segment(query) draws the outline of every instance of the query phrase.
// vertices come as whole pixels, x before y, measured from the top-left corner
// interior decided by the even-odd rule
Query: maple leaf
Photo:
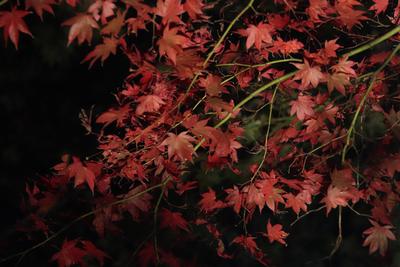
[[[393,227],[390,225],[381,226],[376,222],[372,220],[369,220],[373,226],[362,233],[368,235],[364,241],[362,246],[368,246],[369,244],[369,254],[373,253],[379,249],[379,253],[383,256],[385,255],[388,245],[388,239],[392,240],[396,240],[395,236],[391,230]]]
[[[126,105],[118,109],[112,108],[98,117],[96,120],[97,123],[101,123],[105,124],[105,126],[115,121],[117,121],[117,126],[122,126],[124,121],[127,117],[130,111],[131,111],[129,105]]]
[[[218,96],[222,90],[223,92],[225,87],[221,86],[222,78],[219,76],[211,74],[209,74],[206,78],[202,78],[199,80],[199,84],[200,86],[205,88],[208,95],[213,96]]]
[[[219,200],[217,200],[216,196],[215,191],[210,188],[209,187],[209,191],[205,193],[202,194],[202,198],[199,203],[201,210],[207,213],[209,213],[217,209],[219,209],[223,207],[223,202]]]
[[[183,13],[184,13],[184,9],[182,5],[181,4],[180,0],[157,0],[157,5],[154,13],[162,17],[162,24],[166,25],[167,23],[171,22],[175,22],[179,24],[183,23],[179,17],[177,17]]]
[[[27,15],[31,13],[31,12],[21,10],[17,10],[14,6],[11,11],[0,11],[0,28],[4,27],[3,31],[3,35],[6,43],[7,43],[9,37],[17,50],[18,49],[19,33],[20,32],[30,35],[32,38],[32,35],[23,19]]]
[[[303,195],[299,194],[296,196],[295,197],[292,193],[288,193],[288,194],[283,195],[287,200],[285,206],[287,208],[292,208],[294,212],[298,215],[300,212],[300,210],[303,210],[305,213],[307,210],[307,208],[305,200],[302,196]]]
[[[78,2],[80,1],[78,0],[66,0],[66,3],[73,7],[75,7]]]
[[[121,29],[123,26],[125,22],[125,19],[126,11],[122,13],[118,10],[117,13],[116,17],[109,21],[105,27],[101,30],[101,34],[107,35],[108,34],[112,34],[110,35],[116,36],[120,33]]]
[[[271,244],[272,243],[275,241],[276,241],[284,245],[286,245],[286,243],[284,240],[288,235],[287,233],[282,230],[282,228],[283,228],[281,224],[278,224],[272,225],[269,219],[267,226],[267,234],[263,234],[266,236],[267,236]]]
[[[390,177],[394,177],[396,171],[399,172],[400,172],[400,154],[396,154],[389,156],[387,159],[383,160],[381,164],[380,165],[381,169],[385,170],[385,173]]]
[[[186,0],[186,1],[183,5],[184,10],[188,13],[190,18],[192,19],[196,19],[197,17],[201,17],[203,13],[202,10],[202,9],[204,6],[204,4],[202,0]]]
[[[86,254],[90,255],[92,257],[96,258],[97,260],[100,264],[101,267],[102,265],[103,267],[105,258],[110,258],[106,253],[99,249],[90,241],[86,240],[82,240],[81,242],[83,245],[83,249],[85,250]]]
[[[375,11],[376,15],[381,14],[379,13],[385,12],[388,6],[389,1],[387,0],[373,0],[374,4],[368,9]]]
[[[233,210],[238,214],[240,213],[240,211],[242,204],[243,200],[243,196],[240,192],[237,186],[233,186],[233,188],[226,189],[225,191],[228,195],[225,200],[228,206],[233,206]]]
[[[250,252],[251,255],[255,255],[259,249],[255,241],[256,238],[251,236],[246,236],[242,235],[236,237],[232,240],[231,244],[238,244],[240,245]]]
[[[347,86],[351,84],[350,80],[350,76],[346,74],[342,73],[334,73],[332,74],[328,74],[327,77],[327,84],[328,90],[330,93],[335,89],[341,93],[342,95],[346,95],[345,86]]]
[[[61,250],[52,256],[51,261],[57,261],[59,267],[69,267],[74,265],[77,264],[84,266],[85,264],[83,257],[87,255],[86,254],[85,251],[78,247],[77,246],[78,240],[74,239],[76,240],[65,240],[62,245]]]
[[[355,62],[353,61],[347,60],[347,58],[343,57],[344,58],[340,58],[338,63],[335,65],[331,67],[331,69],[338,73],[343,73],[353,77],[356,77],[357,75],[353,67],[355,64]]]
[[[54,14],[53,10],[51,6],[52,4],[56,4],[55,0],[26,0],[25,4],[26,8],[26,9],[33,8],[35,11],[39,16],[42,21],[43,19],[43,11],[47,11],[49,13]]]
[[[146,112],[157,112],[160,108],[161,106],[165,104],[165,103],[159,96],[155,95],[145,95],[147,96],[142,96],[138,98],[139,105],[137,106],[136,110],[136,114],[140,116],[141,115]]]
[[[182,35],[178,35],[177,32],[178,32],[178,28],[169,29],[169,25],[164,29],[162,38],[156,43],[159,45],[159,50],[160,56],[164,55],[166,54],[172,62],[176,65],[176,58],[178,53],[182,52],[182,46],[186,44],[188,42],[188,38]]]
[[[258,206],[258,207],[260,211],[261,212],[265,205],[265,198],[263,193],[253,184],[248,187],[246,187],[247,193],[247,196],[246,201],[249,206],[250,204],[250,207],[254,205]]]
[[[360,24],[361,24],[362,19],[363,20],[369,19],[365,16],[364,17],[365,12],[364,11],[355,9],[354,6],[357,6],[362,4],[357,1],[340,0],[335,2],[335,7],[338,13],[338,18],[341,23],[346,26],[349,30],[354,26]]]
[[[334,40],[325,41],[324,47],[323,51],[326,57],[336,58],[334,57],[338,56],[336,54],[336,50],[342,47],[342,46],[336,43],[337,39],[332,39]]]
[[[284,191],[282,189],[274,187],[275,183],[276,185],[277,179],[265,179],[256,183],[256,185],[264,195],[265,203],[269,209],[271,209],[274,213],[276,210],[276,204],[279,203],[284,203],[284,201],[281,195]]]
[[[239,30],[239,33],[243,36],[247,36],[246,44],[246,48],[248,49],[253,46],[253,43],[257,49],[260,50],[262,42],[269,44],[272,43],[272,35],[271,37],[272,27],[268,24],[267,24],[260,22],[257,26],[252,24],[249,25],[247,29],[243,29]]]
[[[156,258],[154,246],[151,242],[147,242],[141,249],[137,255],[138,263],[140,267],[144,267],[153,266],[156,264]]]
[[[285,56],[290,55],[288,54],[296,53],[304,47],[303,43],[300,42],[296,39],[285,41],[279,37],[273,42],[273,46],[272,48],[273,52],[278,52]]]
[[[91,42],[93,33],[92,28],[99,28],[98,24],[97,23],[93,18],[92,16],[84,13],[79,13],[74,17],[73,17],[62,23],[62,25],[67,26],[71,26],[69,33],[68,40],[68,45],[70,45],[74,40],[76,38],[78,39],[78,43],[81,44],[86,40],[90,45]]]
[[[329,2],[326,0],[310,0],[309,2],[310,4],[308,8],[306,10],[308,14],[312,21],[317,23],[322,21],[321,18],[326,18],[328,17],[327,12],[328,7],[329,9]]]
[[[83,60],[81,63],[83,63],[90,60],[89,68],[91,68],[95,61],[99,59],[101,60],[101,64],[105,63],[104,62],[110,55],[111,54],[115,55],[116,53],[117,46],[119,42],[117,39],[113,38],[104,38],[103,40],[103,44],[100,44],[96,46],[94,50],[89,53]]]
[[[94,170],[91,169],[95,167],[95,166],[88,164],[85,166],[77,157],[73,157],[73,163],[68,166],[69,176],[69,178],[75,177],[75,184],[74,186],[76,187],[86,182],[93,193],[94,191],[95,180],[96,176]]]
[[[188,135],[186,131],[185,132],[181,132],[178,136],[172,133],[168,133],[168,137],[161,143],[161,146],[168,146],[168,154],[169,158],[174,158],[172,157],[177,156],[180,160],[184,161],[185,160],[191,160],[192,158],[192,154],[194,153],[194,149],[192,144],[189,142],[194,142],[195,140],[192,136]]]
[[[292,101],[290,102],[291,108],[290,115],[292,115],[296,114],[299,120],[303,120],[308,116],[313,116],[314,114],[313,105],[314,107],[314,102],[311,96],[301,95],[299,95],[297,100]]]
[[[178,54],[177,54],[175,67],[177,72],[178,78],[183,80],[186,79],[192,79],[196,73],[202,69],[202,61],[201,57],[197,54],[197,49],[185,49],[185,50]]]
[[[128,211],[132,217],[133,221],[138,221],[139,219],[140,212],[147,212],[149,211],[151,207],[151,203],[150,202],[152,198],[152,196],[148,193],[146,193],[142,194],[140,193],[142,192],[146,189],[144,185],[140,185],[135,187],[126,194],[125,199],[129,199],[128,201],[123,203],[122,205],[122,209]],[[142,195],[138,196],[134,198],[131,198],[132,196],[141,194]]]
[[[330,185],[327,192],[327,196],[322,199],[321,202],[326,204],[327,211],[326,214],[328,215],[332,208],[336,208],[338,206],[342,206],[344,207],[348,205],[348,200],[352,199],[353,195],[347,191],[338,188],[331,185]]]
[[[256,238],[252,236],[246,236],[242,235],[235,237],[231,243],[232,244],[238,244],[247,250],[261,265],[265,266],[269,266],[269,265],[265,259],[265,256],[263,252],[259,249],[255,241]]]
[[[352,170],[349,168],[338,170],[335,168],[331,174],[332,186],[333,186],[339,189],[343,189],[343,190],[352,188],[355,184],[354,178],[353,178],[352,174]]]
[[[301,85],[302,89],[306,88],[311,84],[314,88],[317,87],[320,82],[320,81],[324,79],[324,75],[321,71],[321,69],[319,66],[311,67],[309,63],[305,58],[304,60],[304,64],[298,63],[292,63],[295,67],[299,69],[299,71],[298,71],[293,79],[296,80],[302,80]]]
[[[114,14],[114,10],[116,6],[113,2],[115,1],[113,0],[97,0],[97,1],[90,5],[87,12],[92,13],[92,14],[95,20],[98,21],[101,17],[101,23],[103,24],[107,23],[107,18],[113,16]],[[101,15],[99,14],[101,9]]]
[[[181,213],[177,212],[173,212],[167,209],[163,208],[160,214],[161,217],[160,228],[169,228],[173,230],[177,230],[179,228],[188,232],[189,232],[188,226],[188,222],[183,218]]]
[[[181,196],[182,195],[187,191],[194,189],[198,187],[198,182],[196,181],[188,181],[190,182],[186,182],[178,183],[176,186],[176,193]]]

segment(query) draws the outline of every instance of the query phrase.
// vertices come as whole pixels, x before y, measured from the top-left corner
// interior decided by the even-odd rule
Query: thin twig
[[[105,208],[124,203],[141,196],[148,192],[158,188],[162,187],[164,183],[161,183],[154,186],[148,188],[138,193],[123,199],[118,200],[107,204],[90,212],[84,214],[80,216],[73,220],[58,231],[53,234],[43,241],[38,243],[35,245],[27,249],[9,256],[0,260],[0,263],[2,263],[17,257],[22,257],[31,252],[41,247],[49,242],[59,236],[66,231],[73,225],[76,223],[101,211]]]

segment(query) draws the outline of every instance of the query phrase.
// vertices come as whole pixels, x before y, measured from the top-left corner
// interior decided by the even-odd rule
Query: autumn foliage
[[[196,251],[181,253],[183,247],[202,242],[213,248],[213,253],[227,261],[234,261],[238,253],[246,252],[263,266],[271,264],[264,248],[276,244],[289,247],[290,227],[312,212],[323,211],[327,217],[334,213],[339,219],[338,238],[329,258],[342,246],[342,212],[347,209],[355,216],[361,216],[371,227],[363,230],[363,246],[384,256],[391,241],[397,239],[391,216],[400,199],[400,115],[398,77],[400,70],[400,2],[384,0],[363,1],[351,0],[268,1],[142,0],[65,0],[27,0],[17,2],[5,1],[1,7],[0,22],[5,42],[9,41],[18,49],[23,49],[18,40],[34,36],[25,21],[27,17],[37,15],[45,24],[47,16],[56,15],[55,7],[67,8],[75,14],[60,25],[69,29],[66,45],[89,45],[92,49],[82,61],[90,68],[97,64],[107,64],[107,59],[116,54],[124,56],[130,63],[129,74],[115,94],[116,102],[92,122],[88,113],[81,113],[82,126],[99,141],[97,155],[64,155],[51,172],[26,185],[26,194],[21,207],[27,218],[16,227],[33,243],[27,250],[3,257],[5,262],[45,248],[52,251],[49,261],[57,262],[59,267],[86,266],[88,262],[111,266],[119,255],[102,247],[102,241],[107,235],[125,236],[127,222],[139,229],[128,261],[135,266],[208,266],[197,259]],[[208,184],[203,180],[211,172],[231,177]],[[228,214],[232,221],[221,220],[221,214]],[[378,120],[379,127],[367,123],[373,119]],[[76,226],[87,230],[77,233]]]

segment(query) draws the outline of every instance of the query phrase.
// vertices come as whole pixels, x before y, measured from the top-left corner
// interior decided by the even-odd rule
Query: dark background
[[[128,63],[123,56],[111,57],[102,68],[98,63],[88,70],[88,63],[79,64],[91,48],[86,45],[78,46],[74,44],[67,47],[67,38],[68,28],[60,26],[64,16],[56,9],[56,13],[61,15],[56,18],[45,13],[45,23],[41,23],[37,16],[27,16],[27,23],[34,36],[33,40],[27,35],[21,34],[18,52],[10,41],[6,46],[2,39],[0,46],[0,118],[1,122],[0,131],[0,202],[2,213],[0,224],[5,227],[14,224],[17,216],[19,203],[27,180],[48,173],[51,167],[60,162],[60,158],[63,153],[68,153],[80,156],[87,156],[96,151],[96,142],[93,137],[85,135],[85,129],[81,126],[78,114],[82,108],[88,111],[94,105],[94,113],[99,114],[110,106],[114,100],[112,94],[121,84],[128,71]]]
[[[20,47],[17,52],[11,43],[6,47],[2,41],[0,45],[0,117],[1,121],[0,134],[0,182],[1,234],[12,228],[19,216],[19,204],[25,188],[26,181],[48,173],[51,167],[60,162],[61,154],[68,153],[82,157],[96,153],[96,143],[93,137],[85,136],[85,129],[81,126],[78,115],[82,107],[88,111],[95,104],[94,115],[97,115],[111,106],[114,100],[112,93],[117,90],[127,73],[128,63],[123,56],[112,56],[102,67],[97,62],[92,69],[88,70],[88,64],[79,64],[90,50],[87,45],[66,47],[68,28],[59,26],[68,16],[68,12],[56,10],[57,18],[45,13],[45,23],[41,23],[37,16],[27,16],[27,22],[34,36],[33,40],[27,35],[20,36]],[[267,256],[278,266],[385,266],[398,267],[400,262],[399,244],[391,242],[387,257],[383,258],[376,254],[368,257],[368,249],[362,247],[362,231],[369,227],[368,220],[348,212],[344,212],[344,241],[341,248],[331,262],[318,260],[329,254],[335,242],[337,231],[337,212],[333,211],[328,220],[323,212],[307,216],[289,231],[288,247],[272,246],[267,248]],[[255,262],[244,256],[224,266],[259,266]],[[199,253],[207,256],[208,249],[205,245]],[[221,259],[215,259],[213,266],[222,266]],[[21,266],[32,266],[26,260]]]

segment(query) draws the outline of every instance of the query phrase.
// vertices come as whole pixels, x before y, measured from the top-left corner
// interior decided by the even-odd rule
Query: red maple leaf
[[[91,190],[93,192],[94,192],[94,188],[96,175],[97,169],[96,171],[97,165],[97,164],[94,165],[90,163],[87,163],[86,166],[76,157],[73,157],[73,163],[68,166],[68,174],[69,178],[75,177],[74,183],[75,187],[76,187],[86,182]]]
[[[217,96],[223,91],[225,91],[225,89],[223,85],[221,85],[222,79],[221,77],[217,75],[209,74],[206,78],[202,78],[199,80],[199,84],[200,86],[205,88],[208,95],[213,96]]]
[[[139,105],[137,106],[136,110],[136,114],[140,116],[141,115],[146,112],[157,112],[160,108],[161,106],[165,104],[165,103],[159,96],[155,95],[145,95],[147,96],[142,96],[138,98]]]
[[[264,195],[259,188],[258,188],[253,184],[249,185],[251,186],[245,187],[244,191],[247,192],[246,204],[250,207],[249,208],[256,206],[258,206],[258,207],[260,211],[261,212],[265,205],[265,199]]]
[[[126,194],[125,198],[127,201],[122,204],[122,210],[125,210],[129,212],[132,217],[133,220],[138,221],[139,219],[140,212],[144,212],[144,213],[149,211],[151,207],[151,203],[150,202],[152,198],[152,196],[148,193],[140,193],[145,190],[145,186],[144,185],[140,185],[135,187]],[[139,197],[138,194],[142,194]],[[137,196],[138,197],[133,197],[133,196]]]
[[[201,17],[203,14],[202,10],[204,6],[203,0],[186,0],[186,1],[183,5],[184,10],[188,13],[190,18],[195,19],[198,17]]]
[[[154,246],[151,242],[147,242],[141,249],[137,255],[138,265],[141,267],[143,267],[154,266],[156,262],[156,258]]]
[[[75,7],[78,2],[80,1],[78,0],[66,0],[66,3],[73,7]]]
[[[160,228],[168,228],[173,230],[177,230],[179,228],[188,232],[189,231],[188,226],[188,222],[183,218],[181,213],[177,212],[173,212],[167,209],[163,208],[160,213],[161,220],[160,224]]]
[[[265,179],[256,183],[256,185],[264,195],[265,203],[269,209],[271,209],[274,213],[276,210],[277,204],[280,203],[284,203],[284,200],[281,195],[284,191],[281,189],[274,186],[277,182],[277,179]]]
[[[342,73],[335,73],[331,74],[328,74],[327,77],[327,85],[329,92],[331,92],[335,89],[343,95],[346,95],[346,92],[345,87],[351,84],[350,80],[350,76],[346,74]]]
[[[105,43],[97,45],[94,50],[89,53],[83,60],[81,63],[85,62],[90,60],[89,68],[91,68],[95,61],[99,59],[101,60],[101,64],[105,63],[104,62],[110,55],[111,54],[115,55],[116,53],[117,46],[119,41],[117,39],[113,38],[104,38],[103,41]]]
[[[327,192],[327,196],[322,199],[320,203],[325,203],[327,209],[326,214],[328,215],[332,208],[336,208],[338,206],[342,206],[344,207],[348,205],[348,201],[353,198],[353,195],[347,191],[338,188],[331,185],[330,185]]]
[[[233,186],[233,188],[226,189],[225,191],[228,195],[225,200],[228,206],[233,206],[233,209],[238,215],[242,206],[243,200],[243,196],[239,190],[237,186]]]
[[[184,14],[184,9],[182,5],[181,4],[180,0],[157,0],[157,5],[154,13],[162,17],[162,24],[166,24],[170,22],[174,22],[179,23],[177,24],[183,23],[179,17],[183,12]]]
[[[286,243],[284,240],[288,235],[287,233],[282,230],[282,228],[283,228],[281,224],[278,224],[272,225],[269,219],[267,226],[267,234],[263,234],[266,236],[267,236],[270,242],[271,243],[275,241],[276,241],[284,245],[286,245]]]
[[[32,35],[23,19],[27,15],[31,13],[27,11],[17,10],[14,6],[11,11],[0,11],[0,28],[4,27],[3,32],[4,38],[7,43],[9,37],[17,50],[18,49],[19,33],[20,32],[30,35],[32,38]]]
[[[259,249],[256,242],[255,241],[256,238],[252,236],[246,236],[242,235],[234,238],[231,243],[234,244],[238,244],[240,245],[250,252],[250,254],[255,255],[259,250]]]
[[[314,114],[313,105],[314,107],[314,102],[311,96],[301,95],[299,95],[297,100],[292,101],[290,102],[291,108],[290,114],[292,115],[296,114],[299,120],[303,120],[308,116],[313,116]]]
[[[296,39],[285,41],[278,37],[273,43],[273,47],[270,49],[274,52],[278,52],[285,56],[286,56],[292,53],[298,53],[300,49],[301,49],[304,47],[303,43],[300,42]]]
[[[113,16],[114,14],[114,10],[116,6],[113,2],[115,1],[113,0],[97,0],[97,1],[90,5],[87,12],[92,13],[92,14],[95,20],[98,21],[101,17],[101,23],[103,24],[107,23],[107,18]],[[101,16],[100,14],[101,11]]]
[[[105,124],[105,126],[115,121],[117,121],[117,126],[121,126],[123,125],[123,121],[127,118],[130,111],[130,109],[129,105],[124,105],[126,106],[121,107],[118,109],[112,108],[98,117],[96,120],[97,123],[101,123]]]
[[[298,63],[292,63],[295,67],[299,69],[294,78],[294,80],[302,80],[301,85],[301,89],[305,89],[311,84],[314,88],[317,87],[321,80],[323,80],[325,76],[324,75],[321,71],[321,68],[318,66],[311,67],[309,63],[305,58],[304,60],[304,64]]]
[[[156,43],[159,45],[159,50],[160,56],[164,55],[166,54],[172,62],[176,65],[176,58],[178,53],[182,52],[182,46],[184,46],[187,42],[188,44],[188,38],[182,35],[178,35],[177,32],[178,32],[178,28],[169,29],[169,25],[164,29],[162,38]]]
[[[300,212],[300,210],[303,210],[305,212],[307,211],[307,207],[305,199],[302,196],[302,194],[299,194],[296,196],[291,193],[287,193],[289,194],[282,195],[286,198],[286,203],[285,207],[288,208],[292,208],[294,212],[298,215]]]
[[[400,154],[396,154],[389,156],[387,159],[383,160],[381,164],[380,163],[380,168],[384,170],[389,177],[393,177],[395,174],[395,172],[400,172]]]
[[[247,36],[246,44],[246,48],[249,49],[254,44],[257,49],[259,50],[261,49],[261,45],[263,42],[268,44],[272,43],[272,38],[271,34],[272,30],[273,30],[271,25],[260,22],[257,26],[252,24],[249,25],[247,29],[243,29],[239,30],[239,33],[243,36]]]
[[[356,77],[357,75],[353,67],[355,64],[355,62],[353,61],[348,60],[347,58],[343,57],[344,58],[340,58],[338,63],[335,65],[331,67],[331,69],[338,73],[343,73],[353,77]]]
[[[367,236],[363,243],[363,246],[368,246],[369,244],[369,253],[371,254],[378,250],[379,248],[379,253],[383,256],[385,255],[388,245],[388,239],[392,240],[396,240],[395,236],[391,230],[393,227],[390,225],[381,226],[376,222],[372,220],[369,220],[373,226],[362,233],[367,235]]]
[[[168,146],[168,154],[169,158],[173,158],[175,156],[181,160],[191,160],[192,158],[192,154],[194,153],[194,149],[192,144],[190,143],[195,141],[195,140],[192,136],[188,135],[186,131],[185,132],[181,132],[178,136],[172,133],[168,133],[168,137],[161,143],[161,146]]]
[[[106,35],[106,34],[110,34],[113,36],[117,36],[120,32],[122,27],[125,23],[125,18],[126,12],[121,13],[119,10],[118,10],[115,17],[107,23],[107,25],[101,30],[101,34]]]
[[[363,20],[369,19],[365,16],[364,17],[365,12],[364,11],[355,9],[354,7],[357,6],[361,5],[361,3],[357,1],[353,0],[352,1],[344,0],[340,0],[335,2],[335,7],[338,13],[338,18],[341,23],[346,26],[349,30],[354,26],[360,24],[361,24],[362,19]]]
[[[201,210],[207,213],[209,213],[217,209],[219,209],[223,207],[223,202],[219,200],[217,200],[216,196],[215,191],[210,188],[209,187],[209,191],[205,193],[202,194],[202,198],[199,203]]]
[[[43,11],[46,11],[54,15],[53,9],[52,9],[51,5],[56,4],[56,1],[54,0],[26,0],[25,3],[26,9],[33,8],[37,14],[38,14],[42,21],[43,19]]]
[[[83,245],[83,249],[85,250],[86,254],[97,259],[97,260],[100,264],[101,267],[102,265],[103,267],[105,258],[110,258],[106,253],[96,247],[91,241],[87,240],[82,240],[81,242]]]
[[[376,14],[377,15],[383,12],[385,12],[388,6],[389,1],[387,0],[373,0],[374,4],[368,9],[370,10],[374,10]]]
[[[79,264],[83,266],[85,265],[85,262],[83,258],[86,254],[85,251],[78,247],[77,248],[78,240],[74,239],[76,240],[65,240],[62,245],[61,250],[52,256],[51,261],[57,261],[59,267],[69,267],[74,265]]]
[[[75,38],[77,38],[79,44],[82,44],[85,40],[90,44],[92,39],[93,33],[92,28],[99,28],[99,27],[97,23],[93,18],[92,16],[84,13],[79,13],[74,17],[73,17],[62,23],[62,25],[69,26],[71,26],[69,33],[68,40],[68,45],[69,45],[73,42]]]

